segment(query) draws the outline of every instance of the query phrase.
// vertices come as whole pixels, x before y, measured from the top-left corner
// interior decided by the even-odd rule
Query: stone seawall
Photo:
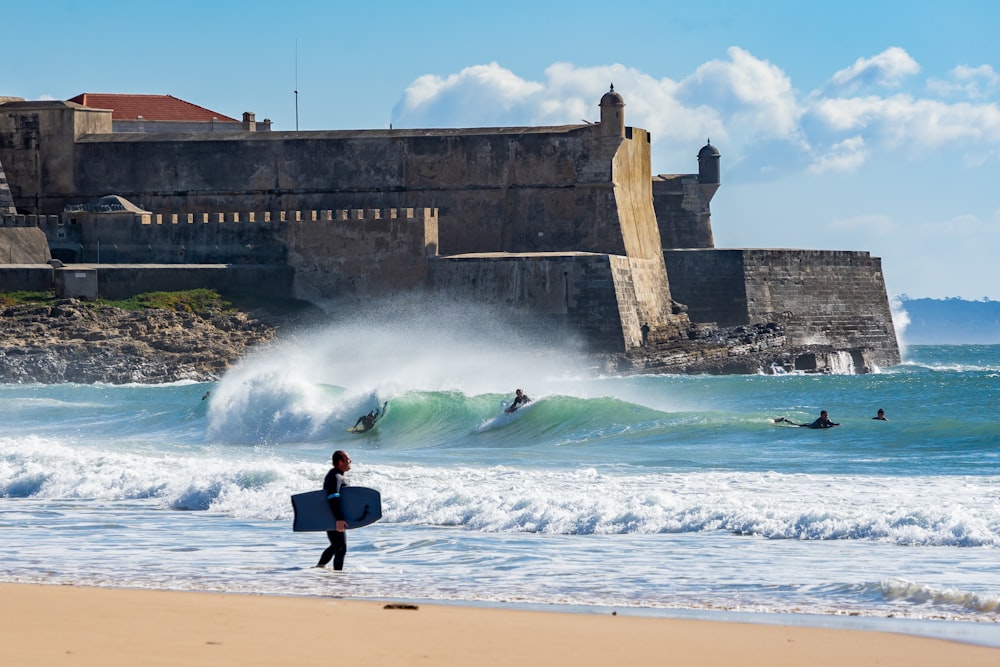
[[[478,254],[437,258],[430,263],[430,287],[444,299],[464,299],[481,305],[492,306],[513,317],[521,328],[550,342],[564,340],[567,345],[588,343],[595,351],[616,351],[622,348],[624,337],[613,269],[609,256],[585,253],[562,254],[553,253],[528,256],[496,254]]]
[[[778,249],[741,249],[737,250],[672,250],[663,252],[675,300],[688,305],[688,315],[694,322],[713,323],[725,327],[775,322],[783,325],[789,346],[795,349],[871,350],[869,360],[880,367],[899,363],[900,353],[885,288],[880,259],[861,251],[788,250]]]

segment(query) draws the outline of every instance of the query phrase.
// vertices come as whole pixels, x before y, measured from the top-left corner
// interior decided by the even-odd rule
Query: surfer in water
[[[876,415],[871,419],[875,420],[888,421],[887,417],[885,416],[884,409],[879,408]]]
[[[322,486],[327,494],[327,500],[336,520],[336,530],[326,532],[330,545],[323,552],[316,567],[323,568],[333,559],[333,570],[342,570],[347,550],[346,537],[347,524],[340,504],[340,490],[348,485],[343,476],[351,469],[351,458],[344,450],[336,450],[332,456],[332,467],[327,474]]]
[[[363,427],[359,430],[366,431],[372,428],[379,417],[384,411],[387,405],[387,401],[383,406],[381,412],[378,408],[374,409],[367,414],[359,417],[354,426],[354,430],[358,430],[359,424]]]
[[[531,400],[527,395],[523,393],[522,389],[516,389],[514,401],[510,405],[505,411],[507,413],[513,413],[520,407],[530,402]]]
[[[799,424],[783,417],[774,418],[774,423],[786,423],[795,426],[815,429],[828,428],[838,426],[841,424],[830,421],[827,410],[822,410],[819,417],[811,423],[805,424]]]

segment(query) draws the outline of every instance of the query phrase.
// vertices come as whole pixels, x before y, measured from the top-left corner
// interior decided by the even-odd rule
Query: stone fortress
[[[600,99],[600,123],[543,127],[276,132],[246,112],[242,122],[212,117],[211,127],[113,121],[113,111],[71,102],[0,99],[0,214],[0,289],[54,289],[62,296],[121,298],[147,291],[206,287],[304,299],[327,307],[415,293],[494,306],[525,328],[551,337],[581,339],[609,370],[664,372],[868,371],[900,362],[880,261],[863,251],[715,249],[709,204],[721,184],[720,152],[708,143],[698,152],[698,174],[652,176],[649,132],[625,124],[623,97],[613,88]]]

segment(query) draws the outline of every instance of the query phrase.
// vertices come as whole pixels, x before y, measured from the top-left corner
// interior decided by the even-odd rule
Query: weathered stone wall
[[[785,323],[787,337],[795,343],[826,344],[837,348],[862,347],[884,352],[886,356],[876,360],[880,365],[899,363],[899,352],[880,260],[862,251],[780,250],[744,250],[748,308],[752,322],[777,321]]]
[[[277,237],[287,249],[287,263],[295,272],[294,293],[298,298],[315,302],[344,298],[356,299],[386,296],[427,287],[428,258],[436,253],[438,238],[438,219],[436,209],[401,209],[336,211],[332,218],[325,215],[290,220],[278,226]]]
[[[621,351],[625,343],[618,292],[629,293],[629,286],[621,284],[622,273],[615,273],[611,256],[585,253],[545,253],[528,255],[478,254],[436,258],[430,262],[430,287],[443,298],[468,299],[480,305],[496,307],[508,318],[520,316],[520,326],[547,340],[561,339],[586,343],[592,351]],[[638,318],[631,314],[629,328],[635,329]]]
[[[195,265],[103,264],[98,266],[86,265],[57,269],[57,274],[83,269],[96,270],[97,280],[97,295],[80,295],[90,298],[123,299],[146,292],[186,290],[201,288],[213,289],[223,293],[242,292],[287,299],[292,293],[293,271],[290,267],[277,265],[222,265],[200,264]],[[56,281],[66,284],[66,278],[57,276]]]
[[[14,226],[6,224],[10,218],[19,219],[24,219],[24,216],[3,216],[0,221],[0,264],[44,264],[51,259],[49,247],[44,233],[37,227]]]
[[[14,214],[17,212],[11,195],[2,163],[0,163],[0,214]]]
[[[47,264],[0,264],[0,288],[6,292],[20,291],[41,292],[47,291],[53,288],[53,267]]]
[[[67,263],[120,264],[219,264],[288,266],[296,275],[294,293],[298,298],[321,301],[339,297],[379,296],[426,286],[427,257],[436,253],[438,241],[438,221],[436,209],[399,209],[251,212],[164,215],[130,211],[72,212],[59,216],[16,216],[17,220],[37,222],[47,235],[58,258]]]
[[[663,250],[664,257],[674,300],[686,306],[689,318],[694,322],[713,323],[725,327],[749,324],[749,313],[747,301],[744,268],[743,249],[721,249],[717,250]]]
[[[671,317],[671,293],[662,253],[662,246],[653,205],[653,198],[650,177],[651,163],[649,133],[639,128],[627,127],[625,138],[615,147],[612,162],[612,177],[618,222],[625,246],[624,256],[616,254],[611,259],[617,289],[628,288],[619,292],[620,317],[626,348],[641,345],[643,325],[660,335],[667,335],[666,328]]]
[[[35,213],[60,213],[64,208],[114,192],[153,212],[199,213],[208,211],[434,207],[440,210],[440,253],[447,254],[482,251],[532,252],[577,250],[627,254],[611,174],[611,157],[598,126],[583,125],[535,128],[501,128],[449,130],[391,130],[201,134],[110,134],[110,113],[106,129],[85,121],[102,113],[67,103],[11,103],[0,106],[0,158],[7,168],[15,204]],[[627,182],[618,183],[619,194],[641,181],[648,192],[648,171],[640,176],[630,156],[618,175],[628,173]],[[635,138],[618,139],[614,146],[636,144],[633,152],[648,161],[648,135],[640,130]]]
[[[711,225],[710,196],[719,186],[704,186],[696,173],[682,175],[660,175],[653,178],[651,184],[655,211],[663,249],[702,248],[714,248],[714,239]]]
[[[86,134],[109,134],[112,128],[111,111],[90,109],[71,102],[35,102],[11,101],[0,105],[0,161],[4,165],[14,203],[22,210],[34,213],[58,214],[67,202],[66,193],[72,192],[76,186],[75,140]]]
[[[838,349],[871,349],[876,365],[891,365],[899,362],[899,351],[879,258],[874,258],[864,251],[842,251],[743,249],[739,250],[687,250],[665,251],[664,255],[675,299],[689,306],[688,315],[694,322],[714,322],[721,326],[778,322],[784,325],[786,337],[791,346],[828,346]]]
[[[280,264],[285,262],[285,249],[277,239],[275,230],[284,215],[246,212],[202,214],[155,214],[118,211],[98,213],[81,212],[66,213],[61,216],[40,216],[40,226],[48,237],[53,254],[64,262],[186,264],[209,263],[254,264]]]

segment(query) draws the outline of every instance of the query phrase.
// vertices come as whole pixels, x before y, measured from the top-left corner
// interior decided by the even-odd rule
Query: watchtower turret
[[[710,201],[719,188],[721,183],[720,152],[708,140],[705,146],[701,148],[697,156],[699,167],[699,182],[706,201]]]
[[[601,136],[608,136],[625,137],[624,108],[625,104],[621,95],[614,90],[612,83],[609,91],[602,96],[600,103],[601,114],[600,127]]]
[[[701,148],[697,156],[699,165],[699,179],[702,184],[721,184],[720,169],[720,153],[717,148],[711,145],[710,140]]]

